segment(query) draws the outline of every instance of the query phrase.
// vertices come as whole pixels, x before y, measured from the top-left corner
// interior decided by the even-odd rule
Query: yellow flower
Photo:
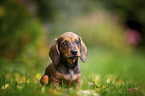
[[[22,84],[24,82],[21,80],[17,82],[20,84]]]
[[[6,89],[9,88],[9,84],[6,84],[2,86],[2,89]]]
[[[27,82],[28,85],[30,81],[29,82],[29,78],[26,82]]]
[[[103,89],[106,88],[106,85],[103,85]]]
[[[37,73],[35,77],[37,80],[40,80],[42,75],[39,73]]]

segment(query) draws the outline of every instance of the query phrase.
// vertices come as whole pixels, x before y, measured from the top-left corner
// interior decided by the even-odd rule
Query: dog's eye
[[[65,40],[62,44],[62,46],[66,46],[65,47],[67,46],[67,42]]]
[[[77,39],[76,44],[79,45],[80,43],[79,39],[78,41]]]

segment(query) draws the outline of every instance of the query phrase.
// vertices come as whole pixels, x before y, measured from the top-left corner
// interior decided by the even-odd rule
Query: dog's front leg
[[[59,89],[59,85],[60,81],[54,77],[52,77],[51,79],[50,77],[51,86],[55,88],[57,91]]]
[[[79,79],[76,81],[78,84],[76,88],[77,89],[81,89],[81,79]]]

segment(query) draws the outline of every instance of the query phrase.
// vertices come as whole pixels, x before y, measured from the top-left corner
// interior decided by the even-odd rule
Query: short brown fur
[[[87,53],[87,49],[81,38],[77,35],[71,32],[65,32],[67,33],[63,33],[60,37],[55,40],[50,50],[49,54],[53,63],[52,63],[46,67],[45,73],[42,77],[40,81],[42,85],[46,85],[50,83],[53,85],[57,85],[57,87],[63,83],[69,86],[71,86],[78,83],[80,85],[81,80],[80,79],[81,75],[81,71],[80,66],[78,62],[78,60],[79,56],[83,63],[84,62],[86,61]],[[48,83],[44,82],[44,80],[42,80],[44,76],[48,76],[49,80],[48,79]]]

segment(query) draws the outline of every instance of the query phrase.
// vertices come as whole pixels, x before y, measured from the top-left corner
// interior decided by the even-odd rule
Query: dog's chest
[[[65,79],[68,80],[72,79],[74,76],[75,75],[73,70],[69,69],[71,70],[68,70],[67,74],[65,74]]]
[[[68,70],[67,74],[63,74],[65,75],[63,76],[65,81],[74,81],[78,79],[79,78],[81,77],[77,75],[79,74],[77,74],[72,70]]]

